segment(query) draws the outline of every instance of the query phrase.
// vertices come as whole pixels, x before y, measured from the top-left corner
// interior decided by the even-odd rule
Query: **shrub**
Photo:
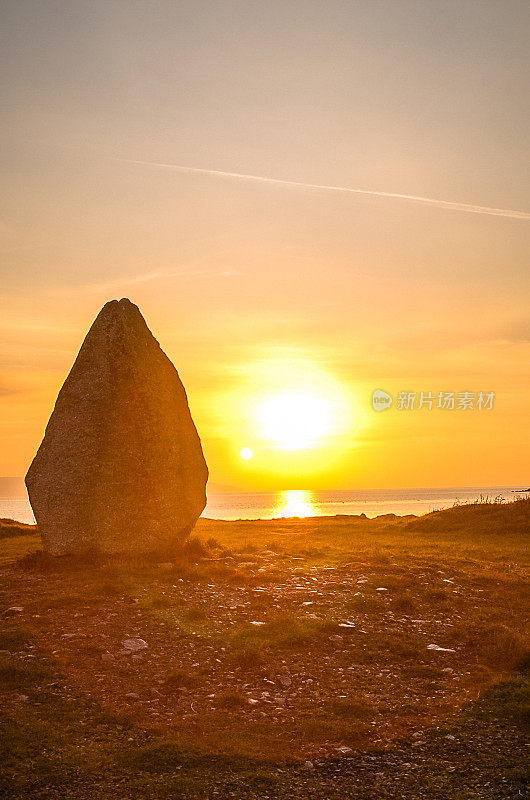
[[[206,546],[211,550],[218,549],[222,549],[222,546],[220,542],[214,537],[209,537],[206,541]]]
[[[210,557],[210,552],[201,541],[198,537],[190,537],[184,544],[182,550],[183,555],[191,562],[197,562],[204,558]]]

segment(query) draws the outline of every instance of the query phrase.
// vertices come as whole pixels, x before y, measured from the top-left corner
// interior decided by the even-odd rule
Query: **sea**
[[[461,504],[479,501],[509,501],[525,495],[523,490],[527,487],[507,486],[502,487],[481,486],[477,487],[451,487],[433,488],[369,490],[312,491],[303,489],[292,489],[281,491],[253,492],[208,492],[208,502],[202,516],[207,518],[224,520],[349,515],[364,514],[370,518],[385,514],[408,515],[419,515]],[[2,482],[8,479],[0,479],[0,518],[9,518],[28,523],[34,523],[34,517],[27,497],[8,495],[2,496]]]

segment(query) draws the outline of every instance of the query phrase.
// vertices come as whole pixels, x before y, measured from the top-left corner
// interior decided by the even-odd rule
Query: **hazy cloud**
[[[20,392],[21,388],[9,382],[5,378],[0,377],[0,398],[9,396],[14,395]]]
[[[53,294],[69,294],[106,293],[112,290],[143,284],[158,280],[166,280],[176,278],[216,278],[232,277],[243,274],[239,271],[227,269],[223,270],[215,270],[188,268],[190,269],[156,270],[128,276],[114,278],[106,281],[90,283],[74,287],[63,287],[53,291]]]

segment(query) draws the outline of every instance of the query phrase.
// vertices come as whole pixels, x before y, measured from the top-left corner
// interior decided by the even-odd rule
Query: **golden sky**
[[[39,2],[6,0],[1,8],[3,97],[0,322],[0,475],[23,475],[40,441],[56,396],[90,324],[105,301],[126,296],[139,305],[151,329],[180,372],[214,482],[244,488],[364,488],[457,485],[529,485],[530,326],[528,133],[529,3],[512,0],[360,0],[237,2]],[[378,388],[388,391],[495,391],[494,410],[371,410],[371,393]],[[385,195],[401,195],[444,201],[443,205]],[[291,427],[292,407],[304,409]]]

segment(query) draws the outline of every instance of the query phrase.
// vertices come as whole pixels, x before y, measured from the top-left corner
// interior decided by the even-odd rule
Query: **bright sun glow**
[[[333,408],[329,402],[316,394],[302,391],[284,391],[265,396],[258,404],[255,411],[255,416],[260,434],[273,448],[292,451],[312,448],[318,445],[325,436],[330,433],[333,427]]]
[[[275,505],[273,512],[273,518],[292,517],[303,517],[320,516],[320,511],[312,492],[304,490],[288,490],[280,493]]]
[[[240,452],[240,457],[244,460],[249,460],[253,458],[253,451],[248,447],[243,447]]]

